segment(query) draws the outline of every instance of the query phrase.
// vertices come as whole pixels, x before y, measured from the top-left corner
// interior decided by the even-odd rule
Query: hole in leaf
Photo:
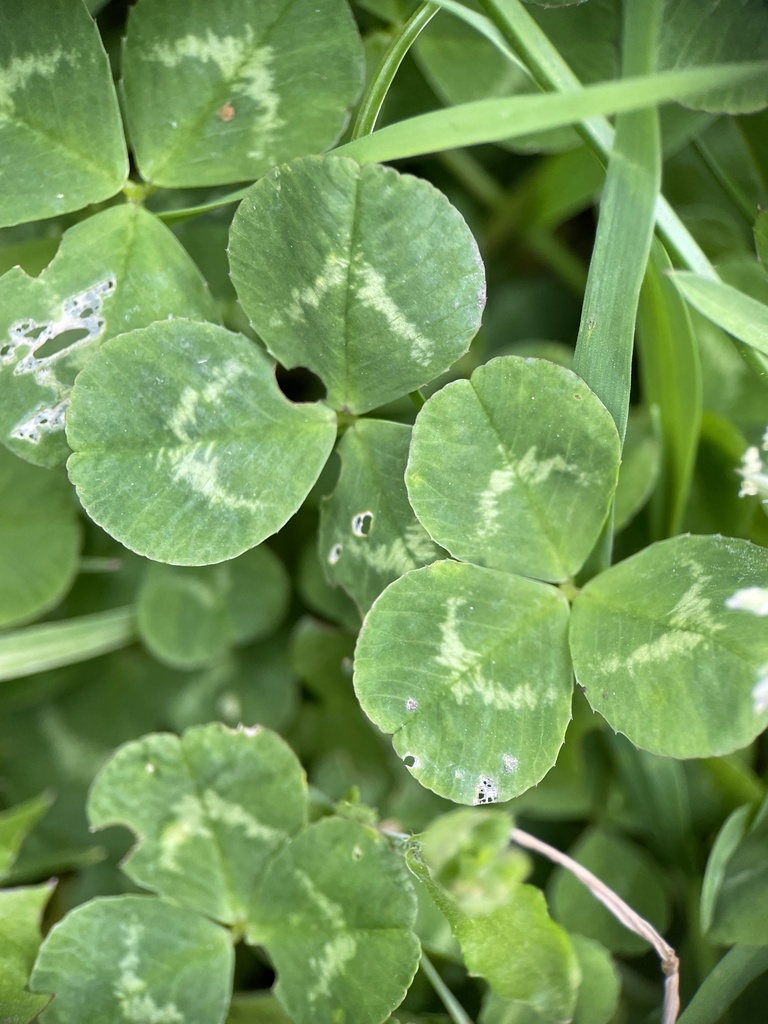
[[[74,328],[53,336],[46,340],[36,353],[36,358],[40,359],[54,354],[77,342],[89,337],[91,332],[85,328]]]
[[[477,788],[474,803],[477,805],[487,804],[496,802],[498,798],[498,792],[495,783],[487,777],[481,778]]]
[[[333,545],[328,554],[327,559],[328,564],[332,566],[337,564],[342,554],[342,545],[338,543]]]
[[[276,372],[276,379],[278,386],[286,398],[294,402],[313,402],[324,399],[327,393],[325,386],[318,376],[305,367],[298,367],[288,370],[278,365]]]
[[[417,755],[410,753],[406,753],[402,758],[404,765],[410,769],[417,769],[422,765]]]
[[[370,511],[364,511],[354,516],[352,520],[352,530],[355,536],[360,537],[366,537],[372,532],[374,520],[374,514]]]

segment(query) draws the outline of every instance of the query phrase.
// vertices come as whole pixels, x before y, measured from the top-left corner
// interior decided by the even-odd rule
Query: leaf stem
[[[453,1024],[472,1024],[471,1019],[451,991],[445,984],[442,978],[425,953],[422,952],[420,965],[446,1010]]]
[[[510,832],[510,840],[523,847],[539,853],[568,871],[590,891],[622,925],[651,944],[659,957],[665,977],[663,1010],[661,1024],[675,1024],[679,1010],[679,961],[675,951],[649,922],[641,916],[600,879],[587,869],[567,855],[525,831],[515,828]]]
[[[423,30],[440,9],[435,3],[424,2],[420,6],[396,34],[384,55],[371,80],[360,104],[355,122],[350,135],[351,142],[373,132],[385,100],[397,72],[408,51]]]

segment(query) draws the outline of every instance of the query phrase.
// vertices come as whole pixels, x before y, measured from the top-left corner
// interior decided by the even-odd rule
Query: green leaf
[[[758,255],[764,269],[768,269],[768,210],[763,210],[757,216],[754,230],[756,247]]]
[[[270,172],[249,190],[233,221],[230,239],[232,278],[245,311],[272,354],[286,367],[305,366],[317,374],[326,386],[332,407],[360,414],[415,390],[449,368],[465,351],[478,328],[485,299],[484,271],[478,249],[462,217],[435,188],[425,181],[378,166],[362,168],[347,158],[304,158]]]
[[[296,1024],[316,1024],[320,1021],[333,1021],[337,1024],[381,1024],[403,999],[417,969],[420,953],[419,941],[412,930],[416,913],[416,899],[400,856],[393,852],[384,836],[356,822],[331,818],[311,826],[281,852],[267,871],[259,894],[250,940],[265,945],[278,975],[276,994]]]
[[[573,367],[605,405],[613,417],[623,443],[629,410],[637,306],[654,231],[655,209],[661,182],[661,150],[658,111],[652,108],[621,113],[616,122],[616,130],[600,202],[598,224],[591,258],[573,363]],[[663,0],[629,1],[623,5],[622,71],[625,77],[654,70]],[[608,564],[611,541],[610,521],[595,562]]]
[[[30,984],[33,991],[55,994],[55,998],[41,1017],[42,1024],[103,1024],[107,1021],[177,1024],[223,1024],[230,1001],[234,955],[228,932],[197,914],[150,897],[129,895],[95,900],[75,908],[50,931],[38,955]]]
[[[650,418],[629,415],[614,505],[614,528],[616,533],[629,523],[648,501],[657,483],[659,473],[660,455],[660,446],[651,428]]]
[[[600,944],[576,934],[569,936],[581,970],[581,983],[578,990],[576,1006],[572,1020],[574,1024],[606,1024],[613,1019],[620,993],[620,979],[615,965],[610,955]],[[545,1019],[527,1004],[503,1000],[490,991],[483,1005],[480,1024],[544,1024]]]
[[[661,874],[644,852],[634,844],[599,828],[593,828],[582,835],[576,845],[569,851],[570,856],[592,872],[617,893],[636,911],[663,932],[668,922],[669,914]],[[612,952],[624,955],[639,955],[649,951],[648,943],[627,929],[597,901],[590,891],[569,872],[562,868],[556,868],[551,880],[550,895],[554,915],[568,931],[575,931],[600,943]]]
[[[434,22],[419,40],[415,53],[427,79],[439,97],[447,104],[457,104],[482,98],[539,92],[530,73],[493,24],[471,9],[464,8],[461,19],[441,17]],[[587,83],[615,77],[617,68],[616,42],[619,24],[617,5],[613,0],[593,0],[588,9],[565,13],[536,10],[532,12],[550,39],[580,78]],[[548,150],[577,145],[579,139],[571,129],[562,128],[512,142],[516,148]],[[437,0],[450,14],[458,13],[454,7]],[[473,0],[471,8],[479,7]]]
[[[768,969],[768,946],[750,946],[736,945],[724,955],[705,979],[679,1019],[679,1024],[718,1024],[731,1005],[748,985]]]
[[[274,165],[303,154],[321,151],[338,139],[362,84],[363,60],[361,43],[346,0],[257,0],[143,0],[131,10],[123,62],[123,87],[128,124],[139,169],[145,179],[166,187],[210,185],[257,179]]]
[[[320,560],[316,538],[313,538],[304,548],[300,556],[296,580],[298,593],[306,606],[313,612],[324,619],[340,624],[348,633],[356,635],[360,628],[361,618],[360,612],[352,599],[342,588],[333,586],[328,582]]]
[[[578,991],[576,1008],[572,1024],[606,1024],[613,1020],[618,1003],[621,990],[621,980],[617,967],[608,951],[602,945],[578,934],[570,936],[581,970],[581,984]]]
[[[323,502],[320,521],[319,544],[327,578],[353,595],[363,614],[388,584],[412,569],[428,564],[445,554],[434,543],[415,517],[409,504],[404,478],[412,429],[403,424],[365,419],[356,422],[344,435],[337,449],[342,461],[341,475],[333,494]]]
[[[502,141],[604,115],[645,108],[666,102],[721,95],[725,87],[765,80],[768,67],[765,62],[739,65],[712,65],[706,68],[639,76],[586,87],[570,93],[480,100],[417,116],[386,127],[337,149],[337,154],[351,157],[363,164],[386,161],[435,152],[447,149]]]
[[[768,840],[768,801],[764,801],[753,820],[748,824],[747,808],[740,808],[727,821],[717,840],[709,860],[702,896],[703,911],[705,893],[709,887],[711,901],[709,934],[714,942],[726,944],[768,945],[768,867],[765,856],[766,844]]]
[[[51,882],[35,886],[0,891],[0,1013],[3,1024],[26,1024],[37,1016],[50,1000],[48,996],[31,994],[26,988],[41,940],[40,928],[43,910],[51,895]]]
[[[422,785],[457,803],[474,804],[508,800],[539,782],[555,762],[570,716],[572,675],[565,641],[569,605],[560,592],[550,586],[493,570],[441,560],[408,574],[386,588],[367,616],[358,641],[355,659],[355,689],[364,711],[383,732],[394,733],[393,747]]]
[[[702,934],[707,934],[711,929],[717,900],[730,860],[748,831],[753,809],[750,805],[743,805],[732,812],[722,825],[710,852],[701,889],[700,912]]]
[[[8,875],[15,861],[22,843],[28,833],[50,808],[54,798],[48,793],[43,793],[0,813],[0,880]]]
[[[662,444],[661,486],[652,506],[655,536],[673,535],[679,531],[689,494],[699,437],[702,409],[702,383],[697,341],[687,307],[666,273],[673,265],[660,242],[655,241],[652,245],[639,302],[637,328],[644,397],[649,406],[657,406]]]
[[[538,6],[547,9],[554,9],[572,6],[578,6],[586,2],[586,0],[523,0],[526,4]]]
[[[173,729],[180,732],[192,725],[202,724],[215,720],[234,727],[243,722],[256,722],[268,728],[283,731],[295,714],[299,697],[296,677],[290,665],[288,645],[285,635],[280,633],[275,638],[239,649],[211,668],[189,677],[168,710]]]
[[[467,968],[471,975],[485,978],[497,996],[529,1005],[548,1021],[570,1020],[574,1011],[581,974],[578,961],[567,933],[549,918],[543,894],[538,888],[520,884],[509,901],[486,916],[464,916],[456,928]]]
[[[53,473],[31,466],[0,447],[0,493],[3,497],[0,509],[0,627],[18,624],[35,618],[56,605],[70,588],[77,570],[80,544],[80,530],[76,507],[71,489],[62,473]]]
[[[271,993],[256,992],[236,993],[233,996],[232,1004],[225,1024],[292,1024],[291,1019],[287,1016],[277,1000]]]
[[[136,632],[134,610],[129,607],[81,616],[74,619],[41,624],[0,634],[0,680],[15,679],[58,667],[83,661],[125,646],[134,640]]]
[[[508,901],[511,890],[528,875],[530,867],[529,858],[517,847],[511,845],[509,839],[513,823],[510,814],[500,809],[482,808],[462,808],[440,816],[432,821],[420,838],[422,855],[438,883],[444,886],[462,912],[477,916],[491,911]]]
[[[57,254],[40,276],[33,279],[17,267],[0,278],[0,441],[30,462],[50,466],[62,462],[69,453],[64,434],[64,419],[73,380],[94,350],[106,339],[155,321],[177,316],[218,320],[217,309],[197,268],[169,230],[161,222],[138,206],[122,205],[103,211],[72,227],[64,234]]]
[[[664,5],[664,20],[659,39],[658,66],[664,69],[705,66],[716,63],[735,63],[763,59],[765,55],[764,41],[768,33],[768,9],[762,0],[741,0],[736,5],[729,0],[715,0],[703,7],[699,0],[678,0]],[[768,88],[764,76],[762,81],[756,80],[718,94],[710,100],[684,101],[689,106],[714,112],[743,113],[758,110],[768,104]]]
[[[233,731],[217,723],[189,729],[181,739],[169,734],[154,734],[122,746],[95,779],[89,796],[88,815],[95,829],[123,823],[135,833],[139,841],[122,865],[132,880],[180,904],[228,924],[243,927],[268,862],[306,823],[306,784],[301,767],[289,747],[275,734],[257,727]]]
[[[77,378],[67,419],[67,439],[74,452],[68,463],[69,475],[89,516],[125,546],[156,560],[189,565],[207,564],[231,558],[256,545],[280,528],[301,505],[329,455],[335,436],[335,416],[324,404],[294,406],[278,390],[270,360],[249,340],[213,325],[177,320],[125,334],[104,345]]]
[[[603,715],[614,729],[625,734],[635,745],[660,755],[684,758],[713,756],[742,748],[764,729],[768,719],[758,691],[768,660],[768,631],[757,615],[729,608],[727,603],[740,589],[763,585],[768,575],[768,551],[748,542],[719,536],[683,536],[656,543],[591,580],[573,602],[570,641],[576,676],[594,710]]]
[[[188,669],[209,665],[222,657],[231,646],[264,636],[276,628],[285,612],[289,593],[289,584],[284,567],[270,550],[262,546],[246,552],[236,559],[218,565],[195,568],[177,567],[158,564],[149,566],[137,604],[137,619],[140,636],[155,656],[173,667]]]
[[[0,11],[0,226],[56,216],[109,198],[120,189],[128,173],[128,160],[109,63],[94,23],[81,0],[37,0],[33,6],[22,0],[5,0]]]
[[[768,307],[763,303],[745,294],[740,290],[720,281],[714,281],[686,271],[673,271],[670,275],[685,299],[695,308],[714,323],[744,343],[768,355]]]
[[[603,526],[617,481],[620,453],[618,434],[609,413],[586,385],[571,371],[547,361],[506,356],[478,368],[469,380],[454,381],[432,396],[417,416],[406,477],[409,499],[419,519],[434,539],[457,558],[551,581],[564,581],[576,573],[588,556]]]

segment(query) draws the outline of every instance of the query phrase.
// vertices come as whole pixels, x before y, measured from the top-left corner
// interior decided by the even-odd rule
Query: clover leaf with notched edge
[[[305,366],[322,378],[331,407],[359,415],[409,393],[445,371],[466,351],[479,326],[485,299],[485,275],[478,248],[463,218],[441,193],[427,182],[379,165],[360,166],[349,158],[332,156],[299,158],[268,173],[250,188],[235,215],[230,234],[231,276],[246,314],[271,353],[286,367]]]
[[[256,545],[283,526],[302,504],[329,456],[336,434],[336,415],[324,404],[293,405],[277,388],[272,361],[251,341],[214,325],[177,319],[121,335],[102,346],[77,377],[67,418],[67,439],[73,450],[67,468],[86,512],[105,530],[129,548],[154,559],[182,565],[202,565],[229,559]]]

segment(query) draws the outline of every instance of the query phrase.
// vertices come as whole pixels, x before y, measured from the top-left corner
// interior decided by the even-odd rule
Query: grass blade
[[[599,114],[606,115],[652,107],[665,102],[701,97],[720,86],[742,82],[768,74],[768,63],[757,62],[751,64],[711,66],[705,69],[665,72],[590,86],[575,92],[482,100],[459,105],[418,116],[386,127],[338,148],[335,153],[352,157],[360,163],[383,162],[431,153],[441,150],[501,141],[534,132],[574,124]]]
[[[745,344],[768,356],[768,306],[735,288],[720,281],[713,281],[690,272],[676,271],[669,274],[687,302],[715,324]]]
[[[136,636],[134,609],[128,607],[83,616],[75,619],[35,625],[3,634],[0,638],[0,681],[14,679],[86,660],[120,648],[132,642]]]
[[[679,533],[689,493],[697,450],[702,411],[702,387],[699,357],[689,313],[678,291],[666,273],[672,267],[669,258],[660,242],[655,241],[639,300],[638,339],[644,398],[648,405],[658,409],[662,439],[662,459],[661,482],[654,495],[652,510],[654,540]]]
[[[751,946],[737,945],[728,951],[706,978],[680,1017],[677,1024],[718,1024],[726,1011],[751,981],[768,970],[768,946]]]
[[[397,72],[404,58],[421,32],[438,12],[439,8],[435,3],[426,2],[421,4],[392,40],[374,74],[362,99],[351,134],[351,141],[367,136],[373,132],[385,100]]]
[[[654,109],[625,113],[619,118],[601,203],[596,237],[590,267],[573,367],[595,392],[612,414],[622,440],[625,433],[630,398],[632,357],[637,306],[654,228],[654,209],[660,186],[661,164],[658,116]],[[660,4],[646,0],[628,0],[625,10],[624,67],[636,70],[639,65],[652,66],[660,20]]]

